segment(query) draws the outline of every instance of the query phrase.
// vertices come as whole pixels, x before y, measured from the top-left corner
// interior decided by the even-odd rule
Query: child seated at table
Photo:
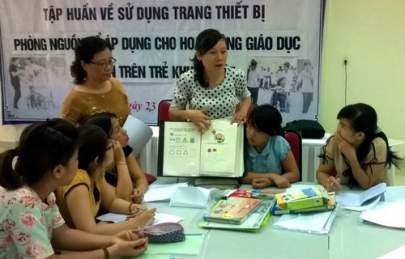
[[[358,103],[345,106],[339,112],[337,116],[338,122],[337,129],[334,135],[329,138],[320,156],[321,160],[317,173],[317,180],[321,184],[329,191],[340,191],[342,183],[351,186],[359,186],[365,190],[381,182],[386,182],[387,172],[388,168],[393,164],[396,166],[399,159],[390,149],[386,135],[377,127],[377,112],[370,106],[363,103]]]
[[[128,144],[128,136],[125,131],[120,125],[117,117],[113,113],[105,112],[101,112],[93,115],[87,118],[82,124],[85,125],[96,125],[103,129],[107,136],[115,141],[114,148],[114,159],[111,164],[106,166],[106,172],[105,176],[108,183],[116,187],[117,197],[137,203],[141,203],[143,199],[143,196],[148,187],[148,183],[144,173],[132,151],[132,148]]]
[[[271,105],[262,105],[256,107],[252,112],[248,120],[246,128],[246,133],[248,144],[247,151],[245,155],[246,167],[246,175],[242,180],[243,183],[251,183],[254,188],[264,188],[270,185],[274,185],[281,188],[288,187],[290,184],[299,180],[299,171],[296,162],[289,145],[282,135],[282,117],[279,111]]]
[[[78,157],[79,165],[79,169],[71,183],[57,189],[57,196],[58,204],[65,219],[70,226],[75,228],[94,233],[103,234],[114,234],[126,229],[134,229],[142,227],[153,219],[155,209],[147,209],[140,205],[118,198],[114,187],[107,183],[105,179],[105,167],[112,162],[114,154],[113,150],[114,146],[113,141],[109,139],[105,133],[100,127],[93,125],[84,125],[79,128],[79,140],[80,144]],[[129,215],[129,219],[124,222],[112,224],[96,224],[95,218],[101,206],[108,211]]]
[[[147,241],[141,232],[125,231],[115,236],[95,235],[67,227],[57,207],[53,191],[60,186],[69,184],[77,172],[78,134],[76,127],[67,121],[60,119],[53,119],[45,122],[30,125],[22,133],[17,148],[2,153],[0,157],[0,258],[107,258],[111,256],[136,256],[143,253],[147,246]],[[75,251],[75,253],[56,255],[55,249]]]

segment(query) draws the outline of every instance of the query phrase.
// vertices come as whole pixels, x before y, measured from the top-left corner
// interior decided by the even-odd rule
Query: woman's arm
[[[113,143],[114,147],[114,160],[115,168],[117,175],[117,185],[115,188],[115,192],[117,197],[125,200],[130,201],[133,190],[133,185],[130,174],[130,171],[127,164],[123,150],[119,142],[118,141],[114,141]]]
[[[329,191],[337,191],[341,190],[340,179],[335,177],[336,173],[334,166],[334,164],[330,161],[328,161],[328,158],[324,158],[325,161],[321,161],[317,170],[316,175],[317,181]]]
[[[112,235],[124,230],[135,229],[143,226],[142,222],[137,222],[131,219],[127,221],[119,223],[111,224],[97,224],[94,216],[90,206],[89,193],[89,189],[84,185],[79,185],[74,187],[69,191],[65,197],[66,201],[67,207],[71,216],[74,226],[78,229],[88,232],[97,234]]]
[[[148,183],[145,175],[136,158],[132,152],[126,159],[126,160],[128,167],[133,183],[133,188],[136,189],[132,194],[133,195],[138,196],[136,195],[143,197],[143,194],[147,191],[148,187]],[[132,197],[137,200],[138,200],[138,197]],[[139,198],[139,202],[143,201]]]
[[[233,119],[232,121],[239,124],[245,124],[243,123],[247,122],[247,116],[251,103],[251,97],[249,96],[245,96],[247,97],[242,98],[240,102],[238,111],[236,111],[233,117]]]
[[[372,160],[374,156],[374,149],[376,162],[369,161],[370,165],[365,170],[361,167],[359,162],[357,158],[356,151],[351,145],[344,141],[339,142],[339,149],[347,160],[351,169],[353,176],[362,189],[367,189],[384,180],[386,173],[385,162],[387,158],[387,147],[384,141],[373,142],[374,148],[370,148],[370,152],[372,152],[367,159]]]
[[[284,160],[282,164],[284,172],[282,175],[278,175],[287,179],[289,183],[293,183],[298,181],[300,176],[299,177],[300,171],[299,173],[298,167],[293,154],[292,151],[289,151],[286,158]]]
[[[79,230],[70,228],[65,224],[53,230],[52,235],[52,242],[53,246],[57,248],[62,250],[81,251],[91,250],[109,246],[113,244],[113,240],[114,236],[108,235],[99,235],[86,232]]]
[[[103,236],[91,234],[79,230],[71,229],[65,225],[53,230],[53,242],[58,245],[60,248],[74,250],[75,252],[70,252],[60,255],[54,255],[47,258],[70,258],[75,259],[79,256],[81,258],[100,258],[100,259],[108,257],[125,256],[137,256],[141,254],[146,250],[147,242],[143,235],[130,231],[126,231],[122,232],[116,236]],[[97,249],[92,251],[82,252],[76,252],[82,249],[88,250]]]

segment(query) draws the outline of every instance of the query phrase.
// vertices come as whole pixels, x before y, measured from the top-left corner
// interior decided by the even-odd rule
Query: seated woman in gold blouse
[[[377,128],[377,113],[371,106],[361,103],[347,105],[338,112],[337,119],[339,120],[336,132],[327,142],[321,155],[321,162],[317,171],[317,181],[330,191],[340,191],[342,183],[351,186],[359,186],[365,190],[379,183],[386,182],[387,169],[393,164],[396,166],[399,158],[390,150],[386,135]]]

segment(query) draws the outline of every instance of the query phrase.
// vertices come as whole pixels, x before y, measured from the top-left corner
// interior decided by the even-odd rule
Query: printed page
[[[238,134],[238,130],[243,132],[243,127],[236,124],[231,124],[230,119],[220,119],[216,120],[212,120],[210,129],[203,133],[201,140],[201,175],[225,177],[240,177],[240,172],[235,172],[236,162],[241,162],[236,160],[237,151],[243,153],[243,149],[240,151],[240,142],[243,142],[243,134]]]
[[[200,150],[201,134],[192,123],[186,122],[165,122],[164,144],[163,173],[166,176],[198,176],[200,167]]]

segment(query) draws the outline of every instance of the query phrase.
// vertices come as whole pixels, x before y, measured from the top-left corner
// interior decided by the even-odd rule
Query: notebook
[[[252,198],[231,197],[227,199],[220,200],[212,206],[208,214],[204,216],[204,220],[212,222],[226,223],[231,224],[240,224],[244,222],[247,218],[257,207],[261,202],[261,200]]]
[[[269,221],[271,214],[269,213],[272,206],[273,206],[274,200],[263,200],[258,206],[248,217],[244,222],[238,225],[234,224],[221,223],[217,222],[211,222],[203,220],[199,222],[199,226],[203,228],[222,229],[240,231],[245,231],[254,232],[258,231],[264,227]]]

